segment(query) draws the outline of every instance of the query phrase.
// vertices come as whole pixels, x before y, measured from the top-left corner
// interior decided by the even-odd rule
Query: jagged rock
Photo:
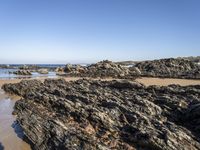
[[[129,73],[129,70],[126,68],[122,66],[112,62],[112,61],[105,60],[89,66],[87,68],[87,72],[88,76],[95,77],[105,78],[106,77],[121,78],[125,78],[125,75],[126,77]]]
[[[64,69],[62,67],[58,67],[55,69],[56,70],[54,71],[59,73],[60,72],[64,72]]]
[[[71,64],[67,64],[64,68],[64,72],[68,73],[72,71],[72,65]]]
[[[123,149],[128,150],[147,150],[151,149],[160,150],[175,150],[177,149],[186,150],[190,149],[195,150],[200,150],[199,118],[200,102],[200,86],[189,86],[183,87],[176,85],[171,85],[166,87],[154,86],[146,87],[140,83],[123,80],[119,81],[81,80],[67,82],[63,79],[56,80],[48,79],[43,82],[39,81],[24,81],[14,84],[5,84],[3,88],[6,92],[18,94],[23,98],[15,103],[14,112],[17,116],[17,120],[22,127],[27,137],[31,140],[34,145],[33,149],[42,150],[58,150],[62,149],[85,150],[100,150],[115,149],[119,150]]]
[[[14,72],[13,73],[13,74],[20,75],[32,75],[31,71],[27,70],[18,70]]]
[[[142,74],[142,76],[160,77],[177,78],[188,78],[199,79],[200,77],[199,72],[200,74],[200,67],[195,63],[186,59],[175,59],[171,58],[169,59],[163,59],[151,61],[147,61],[141,62],[136,64],[135,67],[138,67]]]
[[[133,66],[129,68],[130,72],[135,75],[139,75],[137,76],[141,75],[141,72],[139,68],[134,66]]]
[[[67,66],[65,70],[68,74],[66,75],[71,76],[85,77],[100,78],[110,78],[108,77],[115,78],[120,78],[124,79],[129,78],[134,78],[138,75],[139,75],[137,71],[139,71],[138,70],[133,73],[133,70],[131,73],[130,70],[128,68],[118,64],[111,61],[105,60],[106,61],[102,61],[95,64],[90,65],[86,67],[83,67],[78,65],[73,67],[68,65]]]
[[[135,62],[135,65],[134,65],[130,67],[126,67],[122,65],[119,65],[122,63],[116,63],[107,60],[103,61],[84,67],[78,65],[74,66],[70,65],[66,65],[64,69],[65,73],[69,76],[87,77],[98,78],[110,78],[108,77],[115,78],[128,79],[132,78],[133,79],[141,76],[154,77],[175,78],[183,78],[196,79],[200,79],[200,67],[198,64],[186,59],[178,59],[171,58],[167,59],[163,59],[151,61]]]

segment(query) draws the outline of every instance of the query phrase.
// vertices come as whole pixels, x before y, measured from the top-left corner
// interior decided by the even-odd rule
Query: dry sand
[[[0,144],[3,145],[5,150],[29,150],[31,149],[29,145],[21,139],[18,137],[21,133],[20,132],[20,128],[14,124],[15,118],[12,114],[14,103],[20,98],[14,96],[14,97],[3,92],[3,90],[0,90]],[[147,86],[152,85],[156,85],[165,86],[171,84],[179,84],[183,86],[190,85],[200,84],[200,80],[196,80],[176,79],[171,79],[151,78],[141,78],[136,80],[137,81],[142,83]],[[21,81],[23,79],[13,79],[9,80],[0,80],[0,88],[3,84],[8,83],[16,83]],[[64,80],[69,81],[80,79],[81,78],[68,77]],[[43,81],[46,78],[38,78],[38,79]],[[110,79],[105,79],[108,80],[112,80]],[[18,135],[16,133],[17,131]],[[32,79],[27,79],[30,80]]]
[[[182,86],[192,85],[196,85],[200,84],[200,80],[196,80],[184,79],[179,79],[163,78],[152,78],[142,77],[144,78],[136,79],[136,81],[137,81],[141,83],[142,83],[147,86],[152,85],[166,86],[172,84],[178,84]]]
[[[182,86],[193,85],[195,85],[200,84],[200,80],[181,79],[164,78],[157,78],[141,77],[143,78],[139,78],[135,80],[141,83],[142,83],[147,86],[151,85],[155,85],[166,86],[172,84],[178,84]],[[3,84],[8,83],[17,83],[21,81],[23,79],[11,79],[1,80],[0,78],[0,88]],[[72,81],[77,80],[82,78],[76,77],[65,77],[65,80],[68,81]],[[39,77],[41,78],[37,78],[37,79],[42,81],[46,79],[45,77]],[[102,79],[105,80],[112,80],[112,78],[107,78],[109,79]],[[24,79],[27,80],[34,80],[32,79]],[[56,79],[58,79],[57,77]]]

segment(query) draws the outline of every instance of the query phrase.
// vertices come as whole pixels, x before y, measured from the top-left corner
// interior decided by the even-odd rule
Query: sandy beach
[[[141,77],[143,78],[139,78],[135,80],[147,86],[152,85],[166,86],[172,84],[178,84],[182,86],[193,85],[195,85],[200,84],[200,80],[185,79],[181,79],[165,78],[157,78],[145,77]],[[17,83],[21,81],[22,80],[24,80],[22,79],[0,79],[0,88],[3,84],[10,83]],[[67,81],[72,81],[77,80],[82,78],[79,77],[65,77],[64,79]],[[47,78],[43,77],[38,78],[36,79],[39,80],[43,81]],[[101,79],[104,80],[114,80],[111,78],[107,78],[109,79]],[[32,80],[34,79],[23,79],[25,80]],[[57,79],[59,78],[54,78]]]
[[[195,85],[200,84],[200,80],[184,79],[180,79],[164,78],[152,78],[142,77],[144,78],[139,78],[135,80],[147,86],[152,85],[166,86],[172,84],[178,84],[182,86],[193,85]]]
[[[16,101],[17,100],[21,99],[20,98],[16,96],[13,96],[6,94],[1,88],[0,93],[0,133],[0,141],[5,150],[14,150],[12,149],[18,150],[29,150],[31,149],[29,145],[20,138],[21,135],[22,137],[22,131],[20,127],[16,124],[15,120],[15,116],[12,115],[13,108]],[[1,81],[1,84],[6,83],[10,83],[20,82],[17,80],[13,80],[15,81]]]

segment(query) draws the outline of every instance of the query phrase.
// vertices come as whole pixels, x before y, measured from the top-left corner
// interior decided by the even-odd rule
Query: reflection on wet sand
[[[17,99],[18,101],[19,97],[15,97],[13,96],[11,97],[3,92],[4,91],[0,90],[0,115],[0,140],[1,144],[0,145],[0,150],[4,149],[13,150],[29,150],[31,149],[28,143],[24,141],[24,135],[21,128],[17,122],[14,120],[16,120],[14,116],[12,114],[13,108],[16,101]]]

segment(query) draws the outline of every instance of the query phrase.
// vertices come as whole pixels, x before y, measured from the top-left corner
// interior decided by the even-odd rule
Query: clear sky
[[[200,55],[200,0],[0,0],[0,63],[63,63],[95,62],[104,59],[109,59],[114,61],[123,60],[132,60],[153,59],[166,57],[189,56]]]

